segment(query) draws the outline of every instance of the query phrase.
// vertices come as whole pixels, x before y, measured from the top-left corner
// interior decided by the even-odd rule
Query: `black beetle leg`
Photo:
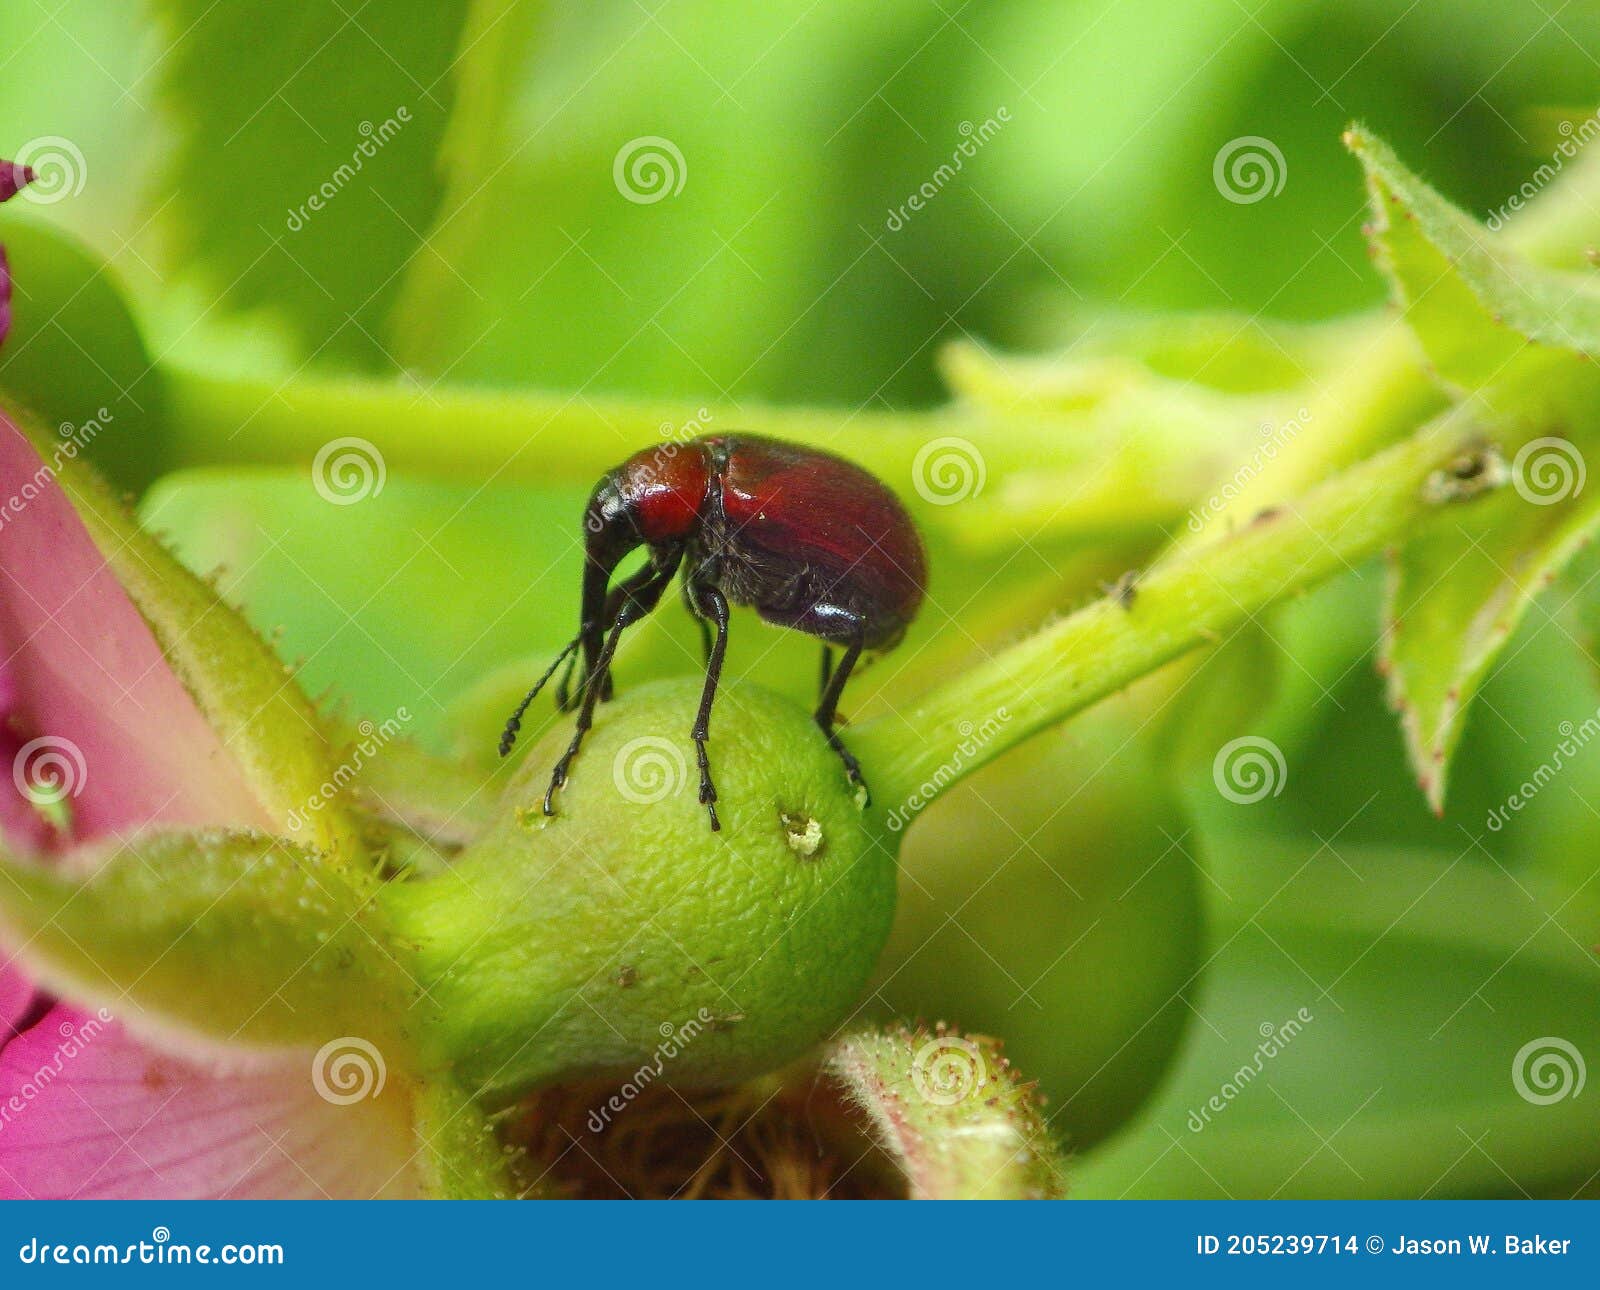
[[[623,631],[629,623],[625,612],[619,612],[596,660],[594,672],[587,677],[581,691],[582,700],[572,738],[566,750],[555,765],[543,803],[543,811],[546,816],[554,816],[554,795],[566,782],[570,766],[580,749],[583,738],[592,725],[594,710],[604,687],[595,683],[595,677],[603,676],[608,669]]]
[[[711,625],[696,602],[693,578],[686,576],[682,584],[682,591],[684,602],[697,626],[701,637],[703,664],[709,665],[713,648],[713,633]]]
[[[631,601],[648,601],[648,605],[628,621],[634,621],[657,603],[665,582],[661,582],[661,563],[653,560],[609,590],[603,607],[601,622],[614,625]],[[590,672],[586,669],[575,692],[568,690],[576,660],[575,654],[558,682],[555,692],[558,710],[564,712],[571,711],[581,699],[590,681]],[[603,675],[600,700],[607,701],[613,696],[609,669],[595,666],[594,675]],[[585,621],[580,630],[580,642],[592,631],[592,625]],[[676,568],[677,556],[672,556],[672,568]]]
[[[681,559],[681,547],[664,551],[636,574],[617,586],[607,600],[607,610],[615,606],[614,618],[593,666],[579,684],[581,702],[573,736],[568,747],[556,764],[543,803],[545,816],[554,816],[554,795],[566,782],[571,764],[580,750],[583,738],[592,725],[595,706],[603,699],[610,697],[610,667],[623,631],[652,611],[675,574]]]
[[[725,655],[729,618],[728,604],[721,591],[709,584],[695,583],[686,594],[692,597],[691,603],[705,630],[707,619],[716,629],[707,653],[705,682],[696,720],[690,735],[695,744],[700,781],[699,800],[708,810],[712,831],[720,831],[720,823],[716,809],[717,796],[711,775],[706,745],[709,735],[709,723]]]
[[[858,627],[837,666],[828,678],[815,714],[815,720],[842,761],[850,782],[866,789],[858,761],[843,744],[834,729],[838,703],[844,687],[859,659],[863,648],[863,633]]]

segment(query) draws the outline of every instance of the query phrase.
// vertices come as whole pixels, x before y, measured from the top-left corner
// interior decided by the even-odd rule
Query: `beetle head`
[[[592,493],[584,513],[585,559],[579,633],[587,669],[593,669],[607,625],[604,620],[608,588],[612,573],[627,555],[646,543],[638,528],[636,516],[614,471],[604,476]]]

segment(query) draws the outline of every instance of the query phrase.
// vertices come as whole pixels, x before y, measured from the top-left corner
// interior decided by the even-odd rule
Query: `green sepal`
[[[416,1022],[410,981],[372,898],[327,869],[316,855],[284,839],[247,831],[151,832],[71,853],[62,864],[47,868],[0,853],[0,928],[26,970],[54,990],[81,1003],[100,1005],[146,1031],[254,1048],[317,1045],[342,1036],[357,1035],[393,1055]]]
[[[1541,267],[1520,254],[1508,240],[1489,231],[1406,169],[1386,144],[1357,127],[1346,134],[1346,143],[1365,168],[1372,208],[1368,237],[1409,324],[1440,377],[1462,393],[1483,393],[1493,406],[1524,415],[1546,403],[1552,407],[1568,403],[1573,394],[1600,384],[1589,360],[1600,351],[1600,284],[1593,276]]]
[[[1383,142],[1356,128],[1345,139],[1365,168],[1374,212],[1368,235],[1406,319],[1440,381],[1462,404],[1451,416],[1482,422],[1483,445],[1428,482],[1440,515],[1393,554],[1382,660],[1414,770],[1432,808],[1442,811],[1450,760],[1460,737],[1463,714],[1502,647],[1540,589],[1554,577],[1600,521],[1600,489],[1585,489],[1589,460],[1600,460],[1595,411],[1600,405],[1600,287],[1589,277],[1542,267],[1460,211],[1406,169]]]
[[[516,1173],[520,1152],[501,1143],[491,1119],[458,1086],[446,1078],[420,1084],[413,1102],[413,1130],[417,1140],[419,1173],[424,1194],[433,1199],[543,1199],[548,1194],[536,1184],[523,1182]]]
[[[1033,1085],[1022,1080],[1004,1057],[998,1041],[982,1036],[965,1036],[941,1026],[935,1030],[897,1026],[881,1031],[862,1031],[835,1042],[828,1056],[828,1067],[870,1121],[882,1148],[901,1166],[912,1199],[1061,1199],[1067,1191],[1066,1168],[1049,1132]]]
[[[272,652],[233,609],[172,557],[162,544],[139,527],[126,508],[97,474],[80,460],[61,460],[54,474],[115,576],[151,629],[169,666],[234,759],[258,801],[285,836],[326,854],[333,864],[365,872],[369,863],[353,820],[340,802],[331,799],[327,787],[334,779],[334,759],[314,708]],[[51,436],[25,417],[17,422],[46,460],[53,460]]]
[[[1589,537],[1600,518],[1600,489],[1547,507],[1533,506],[1509,488],[1473,506],[1443,517],[1391,555],[1379,668],[1386,673],[1390,700],[1399,715],[1412,765],[1431,808],[1443,812],[1448,766],[1461,737],[1465,711],[1531,603]]]

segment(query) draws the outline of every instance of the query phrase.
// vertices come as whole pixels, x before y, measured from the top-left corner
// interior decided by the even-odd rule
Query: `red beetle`
[[[920,536],[902,504],[879,480],[857,466],[826,452],[749,434],[709,435],[640,452],[603,476],[586,505],[585,563],[579,632],[539,679],[507,722],[499,747],[502,756],[511,750],[527,707],[562,663],[581,649],[584,672],[575,692],[568,694],[572,663],[556,690],[561,711],[580,705],[573,739],[554,769],[543,807],[548,816],[600,701],[611,697],[610,665],[623,630],[652,611],[682,565],[684,602],[702,626],[706,659],[706,681],[691,737],[696,745],[700,791],[714,830],[720,828],[706,749],[711,714],[726,648],[730,603],[751,606],[768,622],[805,631],[823,641],[822,687],[815,718],[855,784],[861,781],[859,766],[833,730],[839,695],[864,650],[887,650],[900,641],[924,598],[926,559]],[[650,557],[640,570],[612,585],[612,574],[625,556],[643,545]],[[844,650],[836,668],[832,666],[832,647]]]

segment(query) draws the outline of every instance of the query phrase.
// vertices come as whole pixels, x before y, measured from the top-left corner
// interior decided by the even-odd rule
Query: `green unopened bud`
[[[713,832],[701,801],[694,745],[688,737],[700,696],[699,682],[675,681],[634,689],[602,707],[550,818],[541,809],[552,766],[571,734],[564,721],[530,754],[504,796],[500,818],[443,874],[386,891],[400,937],[414,941],[424,986],[443,1019],[435,1035],[437,1058],[451,1063],[463,1085],[494,1105],[535,1086],[581,1074],[637,1075],[688,1086],[734,1082],[773,1068],[810,1048],[849,1016],[886,940],[895,902],[894,853],[877,838],[836,755],[806,713],[762,689],[730,684],[719,694],[709,749],[723,828]]]

